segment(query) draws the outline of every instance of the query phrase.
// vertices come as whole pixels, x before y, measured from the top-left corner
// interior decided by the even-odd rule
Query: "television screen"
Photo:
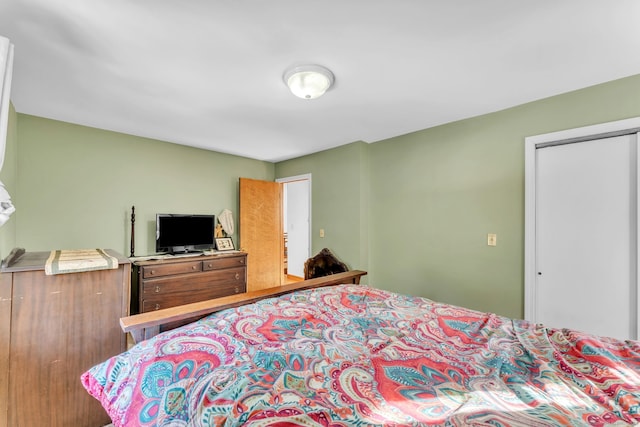
[[[212,248],[214,244],[215,215],[192,215],[170,214],[156,214],[156,252],[188,252]]]

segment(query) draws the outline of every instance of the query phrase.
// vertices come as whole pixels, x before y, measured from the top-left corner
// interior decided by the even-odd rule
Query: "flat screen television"
[[[214,247],[215,215],[159,214],[156,214],[156,252],[182,253],[202,251]]]

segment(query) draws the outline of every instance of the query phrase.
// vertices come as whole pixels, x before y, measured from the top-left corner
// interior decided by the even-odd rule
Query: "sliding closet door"
[[[637,320],[637,230],[637,143],[635,134],[540,148],[536,149],[536,305],[536,321],[552,327],[566,327],[596,334],[624,339],[637,338],[636,324]]]

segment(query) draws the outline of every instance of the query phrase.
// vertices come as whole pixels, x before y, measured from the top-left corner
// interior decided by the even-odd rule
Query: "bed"
[[[394,425],[492,426],[629,425],[640,423],[640,343],[593,336],[568,329],[557,329],[361,285],[312,282],[313,286],[299,285],[302,289],[265,298],[256,297],[248,306],[224,300],[221,307],[233,306],[211,314],[191,324],[143,340],[127,351],[85,371],[81,380],[87,391],[101,402],[116,426],[210,426],[214,425],[347,426]],[[148,326],[154,322],[144,318],[138,325]]]

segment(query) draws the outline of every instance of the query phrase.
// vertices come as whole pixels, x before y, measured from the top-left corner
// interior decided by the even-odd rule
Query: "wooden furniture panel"
[[[110,357],[126,350],[126,336],[118,326],[118,319],[129,310],[130,262],[125,258],[109,250],[121,261],[117,269],[103,270],[47,276],[44,272],[44,262],[50,252],[26,253],[24,261],[2,270],[2,283],[11,280],[12,292],[11,302],[8,419],[8,426],[32,426],[36,425],[94,427],[109,423],[110,419],[99,403],[85,391],[80,382],[80,376],[84,371]],[[40,259],[40,265],[34,265],[33,259]]]
[[[328,248],[323,248],[318,254],[311,258],[307,259],[304,265],[304,278],[309,279],[347,271],[349,270],[348,266],[337,258]]]
[[[0,427],[6,427],[7,425],[9,386],[9,366],[10,344],[11,306],[11,275],[0,274]]]

